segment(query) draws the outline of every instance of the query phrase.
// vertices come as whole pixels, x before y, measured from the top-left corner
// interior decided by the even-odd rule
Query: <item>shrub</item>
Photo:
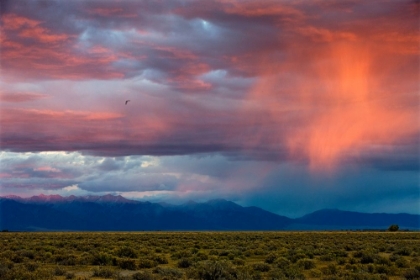
[[[171,259],[175,260],[184,258],[188,258],[192,256],[191,252],[184,250],[182,251],[180,251],[175,253],[171,255]]]
[[[387,266],[391,264],[391,263],[389,259],[385,257],[380,256],[376,258],[375,263],[382,265],[387,265]]]
[[[405,247],[404,247],[400,249],[395,252],[395,254],[397,254],[403,256],[410,256],[411,252],[411,250],[409,248]]]
[[[359,270],[358,266],[353,264],[347,264],[345,267],[346,270],[350,271],[355,272]]]
[[[118,266],[123,269],[131,270],[135,270],[136,269],[136,265],[135,260],[131,259],[122,259],[118,260]]]
[[[146,247],[147,248],[142,248],[139,250],[139,254],[137,255],[142,256],[147,256],[151,254],[152,254],[152,250]]]
[[[338,258],[337,260],[337,264],[342,265],[344,265],[346,262],[346,258]]]
[[[75,277],[75,273],[71,272],[67,272],[65,276],[66,279],[74,279]]]
[[[269,272],[269,279],[286,279],[286,277],[283,271],[279,269],[274,269]],[[246,279],[253,279],[250,277],[248,278]]]
[[[404,274],[404,278],[409,280],[420,279],[420,271],[416,269],[410,269],[406,270]]]
[[[117,254],[119,257],[136,258],[137,258],[137,254],[132,248],[128,247],[123,247],[118,250]]]
[[[178,279],[182,278],[183,274],[182,272],[176,269],[172,268],[169,268],[157,267],[152,271],[155,273],[165,278],[174,279]]]
[[[122,273],[118,271],[114,274],[116,275],[112,278],[115,280],[132,280],[131,274],[130,276],[121,274]],[[78,278],[78,280],[82,280],[80,279]]]
[[[157,255],[153,257],[153,260],[159,264],[168,264],[168,261],[166,257],[165,256]]]
[[[153,260],[147,259],[140,259],[139,262],[138,267],[142,269],[143,268],[152,268],[156,266],[156,264]]]
[[[200,264],[196,267],[190,271],[188,273],[189,278],[203,280],[215,280],[224,279],[226,280],[231,279],[236,279],[236,272],[229,264],[225,262],[213,261],[207,261]]]
[[[75,255],[69,254],[71,255],[57,255],[55,258],[56,263],[62,265],[72,266],[76,265],[76,261],[77,259]]]
[[[390,269],[389,268],[388,266],[380,265],[375,267],[375,272],[381,274],[389,274]]]
[[[388,231],[390,231],[394,232],[399,230],[399,226],[396,224],[392,224],[394,225],[389,226]]]
[[[13,254],[12,256],[11,254],[10,260],[14,262],[15,263],[19,263],[23,262],[24,258],[21,255],[17,254]]]
[[[338,270],[336,266],[337,265],[331,264],[330,264],[326,267],[322,268],[322,270],[320,270],[324,273],[322,274],[329,275],[333,275],[337,274]]]
[[[274,254],[272,253],[268,255],[265,260],[266,263],[270,264],[274,263],[275,259],[276,261],[277,256]]]
[[[20,279],[41,279],[50,280],[54,279],[53,272],[52,270],[45,268],[38,268],[37,270],[31,273],[30,277],[24,277]]]
[[[109,255],[105,253],[99,253],[94,255],[93,256],[92,260],[92,265],[102,265],[100,266],[108,265],[112,263],[112,256]]]
[[[8,265],[3,261],[5,260],[0,260],[0,279],[4,278],[6,274],[7,275],[9,271],[9,270],[13,268],[13,265]]]
[[[270,270],[270,266],[268,264],[264,263],[260,262],[262,263],[257,263],[253,264],[253,267],[252,265],[254,271],[267,272]]]
[[[135,280],[155,280],[155,278],[150,272],[144,271],[142,272],[138,272],[132,275],[132,279]]]
[[[36,270],[39,266],[39,264],[38,263],[30,262],[29,263],[25,263],[25,266],[28,271],[32,272]]]
[[[34,259],[35,254],[34,253],[32,250],[19,250],[21,251],[16,252],[20,255],[25,258],[32,259]]]
[[[389,272],[386,274],[389,275],[394,276],[399,275],[400,271],[395,265],[391,265],[393,266],[389,266]]]
[[[223,250],[225,251],[221,251],[219,254],[219,256],[228,256],[230,252],[231,251],[229,251]]]
[[[297,262],[297,264],[298,266],[306,270],[308,270],[314,268],[315,268],[316,265],[315,264],[313,260],[307,259],[302,259]]]
[[[279,268],[284,268],[288,266],[289,266],[290,262],[289,260],[283,257],[278,257],[280,258],[277,258],[275,262]]]
[[[208,255],[202,252],[198,252],[194,257],[194,259],[199,260],[208,260],[209,256],[208,258]]]
[[[232,253],[229,253],[227,257],[229,260],[233,260],[235,258],[235,254],[231,252]]]
[[[180,268],[187,268],[191,266],[192,265],[192,261],[190,259],[184,258],[180,260],[179,259],[177,266]]]
[[[400,256],[393,253],[393,255],[392,253],[389,257],[389,260],[393,262],[397,261],[400,257]]]
[[[349,255],[348,254],[346,251],[342,250],[337,250],[339,251],[335,251],[334,254],[336,257],[341,257],[345,258]]]
[[[108,268],[104,267],[105,268],[95,268],[93,272],[93,276],[96,277],[108,278],[112,278],[114,275],[115,274],[114,271]]]
[[[53,271],[53,274],[56,276],[61,276],[65,275],[66,271],[61,267],[60,266],[56,266]]]
[[[306,255],[302,253],[298,253],[290,255],[289,256],[289,260],[294,263],[295,263],[299,260],[307,257],[306,256]]]
[[[239,266],[243,266],[245,263],[246,262],[242,259],[236,259],[232,261],[232,263]]]
[[[320,258],[321,261],[329,262],[333,260],[334,258],[335,257],[331,254],[325,254],[327,255],[322,255]]]
[[[265,251],[263,249],[259,248],[255,250],[254,251],[254,255],[264,255]]]
[[[363,254],[363,255],[360,260],[361,263],[363,264],[367,264],[374,263],[374,256],[370,254]]]
[[[287,279],[298,279],[302,280],[306,278],[305,277],[299,268],[295,265],[292,265],[283,270],[285,275],[286,275]]]
[[[400,268],[405,268],[409,267],[409,263],[408,262],[405,258],[401,257],[395,261],[396,266]]]
[[[259,278],[258,279],[259,274],[252,274],[252,272],[247,268],[241,267],[243,268],[237,269],[233,278],[233,279],[242,280],[258,280]],[[273,279],[275,279],[274,277]]]
[[[214,249],[213,249],[209,251],[209,255],[218,255],[218,251]]]
[[[322,273],[321,271],[317,269],[314,269],[310,271],[310,276],[314,277],[315,278],[320,278],[322,274]]]

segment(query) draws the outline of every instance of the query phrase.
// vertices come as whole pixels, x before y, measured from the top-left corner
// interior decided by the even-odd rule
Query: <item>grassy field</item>
[[[170,279],[352,279],[420,279],[420,233],[416,232],[234,232],[193,232],[91,233],[11,233],[0,233],[0,279]]]

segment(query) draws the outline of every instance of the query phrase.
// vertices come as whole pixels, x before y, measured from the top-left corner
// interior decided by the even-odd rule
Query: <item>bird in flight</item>
[[[130,100],[126,100],[125,103],[126,106],[127,104]]]

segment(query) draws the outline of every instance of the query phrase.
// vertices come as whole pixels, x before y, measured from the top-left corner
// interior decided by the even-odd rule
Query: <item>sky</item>
[[[296,217],[325,207],[354,211],[420,214],[420,91],[419,30],[420,2],[411,0],[297,0],[259,1],[255,0],[85,1],[9,1],[1,1],[0,74],[0,195],[17,195],[25,197],[41,194],[80,195],[119,194],[128,198],[158,202],[178,203],[216,199],[231,200],[243,206],[257,206],[278,214]]]

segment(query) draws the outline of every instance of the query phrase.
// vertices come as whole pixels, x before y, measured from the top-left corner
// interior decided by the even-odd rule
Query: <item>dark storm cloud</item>
[[[265,178],[258,188],[248,193],[244,192],[235,198],[246,205],[261,205],[277,213],[289,216],[298,216],[324,208],[332,208],[363,212],[392,212],[396,213],[407,212],[418,213],[418,172],[411,172],[394,170],[385,172],[368,166],[359,167],[355,166],[338,171],[332,176],[321,177],[309,174],[301,167],[283,165],[275,168]]]

